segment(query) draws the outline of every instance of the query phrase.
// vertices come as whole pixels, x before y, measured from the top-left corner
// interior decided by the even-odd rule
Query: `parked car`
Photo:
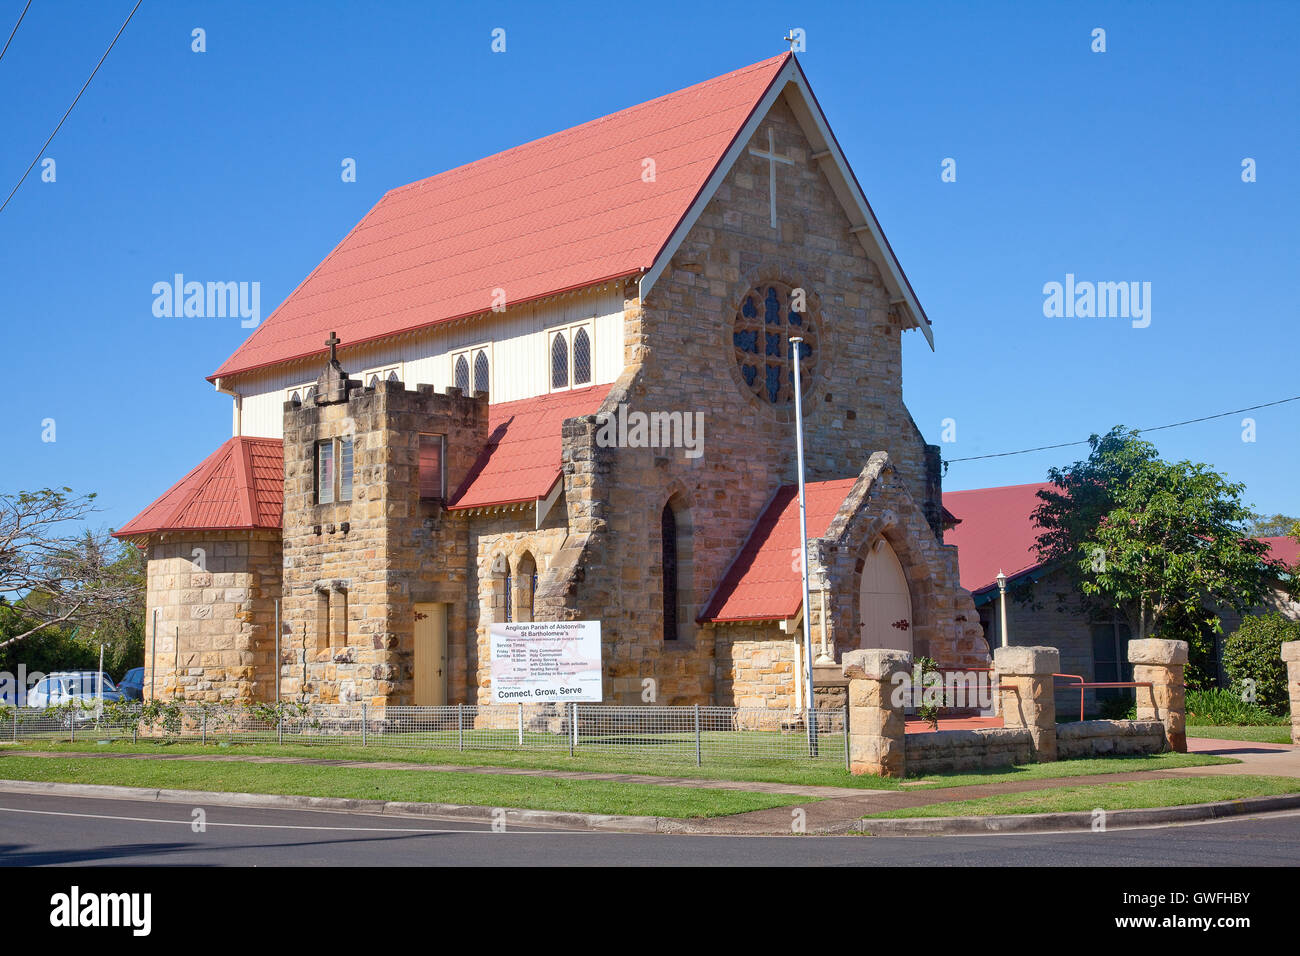
[[[57,672],[44,677],[29,692],[27,706],[34,708],[43,708],[62,705],[74,701],[80,702],[84,708],[74,712],[76,720],[86,720],[95,718],[95,706],[101,695],[105,702],[120,700],[122,695],[108,676],[99,672]]]
[[[122,681],[118,683],[117,688],[125,699],[141,700],[143,695],[143,677],[145,669],[141,666],[127,671],[123,677]]]

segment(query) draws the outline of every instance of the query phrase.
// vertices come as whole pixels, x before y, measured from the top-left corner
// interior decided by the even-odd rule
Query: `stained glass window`
[[[573,348],[573,381],[575,386],[589,384],[592,378],[591,357],[591,343],[589,334],[585,328],[580,328],[574,333]]]
[[[738,369],[745,384],[753,393],[768,403],[779,405],[791,404],[794,398],[791,336],[800,336],[804,339],[800,371],[806,395],[814,365],[815,325],[806,313],[795,309],[803,309],[806,293],[779,282],[765,282],[745,295],[739,306],[733,331],[733,345]]]
[[[665,504],[661,518],[663,639],[667,641],[676,641],[678,637],[678,547],[676,519],[670,504]]]
[[[456,360],[454,374],[454,385],[464,393],[468,393],[470,384],[469,367],[468,361],[464,355],[459,355]]]
[[[566,388],[569,383],[568,373],[569,369],[569,363],[567,336],[564,332],[559,332],[552,338],[551,357],[551,385],[552,389]]]
[[[476,392],[489,392],[489,363],[486,350],[480,350],[475,354],[474,365],[474,388]]]

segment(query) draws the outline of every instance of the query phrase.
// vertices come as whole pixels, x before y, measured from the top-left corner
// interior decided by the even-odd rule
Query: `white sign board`
[[[562,701],[599,702],[603,700],[600,621],[550,621],[546,622],[490,624],[491,682],[491,700],[495,703],[526,703]]]

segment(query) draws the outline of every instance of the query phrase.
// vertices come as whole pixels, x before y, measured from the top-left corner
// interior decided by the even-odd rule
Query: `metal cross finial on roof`
[[[790,52],[794,52],[796,43],[798,42],[798,38],[794,35],[794,31],[792,30],[787,33],[787,35],[782,39],[790,45]]]
[[[336,333],[332,331],[329,339],[327,339],[325,344],[330,347],[330,362],[333,363],[337,362],[336,348],[341,342]]]

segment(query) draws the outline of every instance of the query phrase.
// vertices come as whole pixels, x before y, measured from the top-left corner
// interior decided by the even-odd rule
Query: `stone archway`
[[[887,539],[882,534],[866,549],[860,574],[859,605],[860,628],[858,646],[862,648],[881,648],[913,652],[913,606],[911,593],[906,574],[898,557]]]

